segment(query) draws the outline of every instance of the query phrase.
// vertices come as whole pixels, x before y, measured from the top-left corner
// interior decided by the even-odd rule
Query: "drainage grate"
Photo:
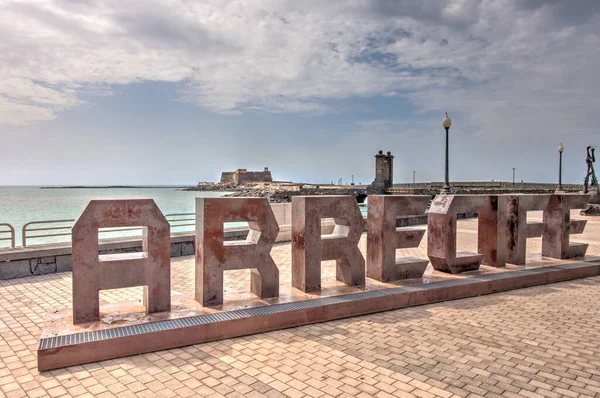
[[[534,274],[534,273],[524,269],[523,270],[488,274],[479,276],[480,279],[487,281],[507,279],[517,277],[520,275],[530,275]],[[547,271],[553,267],[546,267]]]
[[[344,295],[258,307],[242,309],[225,312],[155,322],[137,325],[126,326],[97,331],[86,332],[40,339],[39,349],[47,349],[102,340],[136,335],[207,324],[257,316],[268,315],[291,311],[335,304],[349,303],[361,300],[413,292],[473,284],[481,282],[511,278],[526,275],[532,275],[558,269],[569,269],[590,266],[586,264],[567,264],[500,273],[493,273],[470,278],[448,280],[423,284],[418,286],[408,286],[368,291]]]
[[[474,278],[469,278],[455,279],[438,282],[430,283],[426,285],[430,289],[446,288],[449,287],[465,285],[486,281],[486,280],[480,277],[472,277]]]
[[[525,271],[528,272],[531,274],[534,274],[547,272],[550,267],[537,267],[535,268],[530,268]],[[562,269],[561,266],[553,266],[550,268],[557,269]]]

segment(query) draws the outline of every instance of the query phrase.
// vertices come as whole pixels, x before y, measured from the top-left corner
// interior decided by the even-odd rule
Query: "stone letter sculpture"
[[[99,321],[99,290],[122,288],[137,286],[144,286],[143,300],[147,313],[170,311],[171,304],[170,289],[170,225],[152,199],[135,199],[131,200],[91,200],[72,228],[73,324]],[[99,255],[98,229],[106,227],[131,227],[138,226],[143,227],[143,253],[136,253],[105,255]]]
[[[262,298],[278,297],[279,293],[279,271],[270,253],[278,233],[279,229],[267,198],[196,198],[196,269],[195,298],[204,306],[223,304],[223,279],[225,270],[251,269],[251,291]],[[224,242],[224,222],[248,222],[250,229],[246,240]]]
[[[396,248],[418,248],[426,229],[409,227],[401,228],[396,228],[397,216],[423,215],[430,201],[430,196],[426,195],[415,196],[385,195],[370,195],[368,199],[367,242],[367,277],[384,282],[405,279],[422,277],[429,262],[428,260],[412,257],[396,258]]]
[[[589,244],[571,243],[569,241],[570,234],[582,234],[587,222],[586,220],[570,220],[570,209],[580,209],[585,207],[589,199],[589,195],[583,194],[563,194],[561,195],[552,195],[543,214],[543,219],[545,224],[545,228],[542,241],[542,255],[548,257],[561,259],[565,259],[585,256]]]
[[[439,195],[433,200],[428,213],[428,256],[434,269],[440,271],[449,272],[453,274],[471,270],[478,270],[485,256],[492,262],[492,257],[489,253],[496,247],[495,234],[495,213],[492,207],[496,197],[487,195]],[[457,233],[456,229],[457,213],[479,212],[480,216],[478,234],[484,234],[486,230],[490,231],[489,239],[478,238],[480,253],[457,252],[456,243]]]
[[[483,258],[482,263],[489,266],[498,267],[502,267],[506,265],[505,260],[505,255],[498,249],[499,236],[498,213],[498,195],[489,195],[487,204],[478,209],[478,253],[483,254]]]
[[[355,196],[296,196],[292,198],[292,286],[306,292],[321,290],[321,260],[336,260],[336,279],[349,285],[353,286],[365,284],[365,260],[357,245],[360,239],[364,226],[364,221],[356,200]],[[321,236],[321,218],[334,218],[335,226],[332,234]]]
[[[539,237],[543,235],[544,231],[544,222],[527,223],[527,211],[545,210],[551,195],[537,194],[516,194],[514,195],[498,195],[498,202],[499,244],[498,252],[505,262],[517,265],[524,265],[526,262],[526,240],[529,238]]]

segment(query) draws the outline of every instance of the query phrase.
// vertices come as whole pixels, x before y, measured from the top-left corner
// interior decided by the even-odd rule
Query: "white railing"
[[[70,236],[72,227],[75,219],[63,219],[61,220],[37,220],[28,222],[23,225],[21,233],[22,246],[27,248],[29,240],[63,236]],[[195,226],[195,222],[190,223],[190,221],[195,221],[195,213],[175,213],[171,214],[166,214],[165,217],[170,224],[172,228],[177,228]],[[142,227],[121,227],[119,228],[100,228],[99,233],[123,232],[128,231],[142,230]],[[14,228],[13,230],[13,242],[14,240]],[[1,225],[10,225],[8,224],[0,224]]]
[[[14,248],[15,246],[15,230],[13,226],[11,224],[7,223],[0,223],[0,241],[10,241],[10,247]],[[9,235],[8,237],[4,236],[8,234]]]

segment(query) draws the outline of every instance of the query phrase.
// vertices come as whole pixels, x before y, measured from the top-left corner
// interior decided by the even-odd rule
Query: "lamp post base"
[[[442,195],[448,195],[452,194],[451,189],[448,185],[445,185],[442,189],[440,193]]]
[[[566,193],[563,190],[562,185],[558,185],[555,191],[555,193],[559,194]]]

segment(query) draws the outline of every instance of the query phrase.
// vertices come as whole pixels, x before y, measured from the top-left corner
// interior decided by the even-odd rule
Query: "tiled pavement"
[[[39,374],[36,369],[36,350],[46,311],[70,306],[71,275],[65,273],[0,282],[0,396],[119,396],[287,396],[291,397],[364,396],[443,396],[527,396],[531,397],[600,396],[600,277],[586,279],[348,319],[79,366]],[[173,291],[191,293],[193,257],[173,259]],[[573,240],[592,244],[588,253],[600,256],[600,221],[589,221],[585,234]],[[227,272],[225,283],[231,298],[247,288],[249,278],[246,271]],[[476,224],[472,219],[459,223],[459,249],[474,250]],[[283,280],[289,280],[289,244],[279,244],[272,251]],[[102,292],[103,303],[141,298],[140,289],[133,288]],[[407,251],[411,255],[424,256],[424,243],[417,249]],[[530,252],[539,252],[539,240],[530,240]],[[324,263],[324,277],[333,275],[333,265]]]

